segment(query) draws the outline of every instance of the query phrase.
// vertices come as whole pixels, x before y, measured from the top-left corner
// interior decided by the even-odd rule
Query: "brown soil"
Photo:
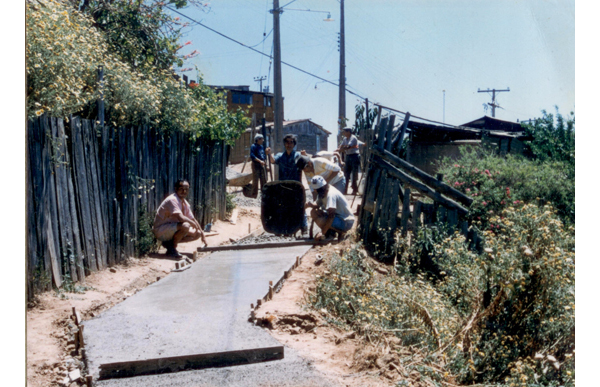
[[[315,247],[304,256],[301,263],[284,283],[280,291],[274,294],[273,299],[263,304],[256,312],[257,324],[264,326],[280,342],[296,350],[299,354],[313,363],[315,367],[342,386],[395,386],[401,380],[405,380],[408,386],[429,386],[426,381],[421,381],[418,373],[408,374],[401,365],[400,358],[408,356],[419,357],[418,353],[412,353],[410,348],[401,347],[398,339],[391,335],[385,341],[378,343],[371,343],[369,339],[352,331],[346,331],[327,322],[328,313],[324,310],[316,311],[308,308],[308,298],[315,289],[315,280],[317,275],[322,275],[327,268],[327,262],[332,255],[352,247],[354,238],[350,238],[340,244]],[[367,258],[370,264],[383,274],[387,270],[383,265]]]
[[[276,339],[297,351],[328,377],[343,386],[393,386],[405,375],[397,360],[398,353],[393,344],[385,346],[375,346],[353,332],[346,332],[325,322],[326,311],[307,310],[306,296],[315,289],[315,275],[324,272],[329,255],[352,246],[352,237],[341,244],[317,247],[310,250],[273,299],[263,304],[257,312],[257,317]],[[132,258],[123,264],[90,275],[82,285],[90,288],[83,293],[58,293],[54,291],[40,295],[34,304],[29,306],[26,314],[27,324],[27,385],[34,387],[63,385],[72,387],[83,385],[83,381],[65,383],[68,372],[80,367],[80,354],[74,351],[71,314],[74,306],[79,312],[84,321],[115,305],[152,283],[169,274],[174,267],[174,261],[167,259],[160,253],[143,258]],[[243,207],[238,210],[238,218],[235,225],[225,221],[217,221],[211,229],[220,233],[208,238],[209,246],[229,243],[247,235],[249,228],[254,231],[260,228],[259,208]],[[180,245],[179,250],[190,258],[201,242]],[[408,385],[426,386],[418,381],[418,375],[409,375],[407,379]],[[323,257],[323,263],[315,265],[317,255]]]
[[[73,336],[71,332],[74,324],[71,319],[73,307],[80,313],[83,320],[89,319],[129,297],[150,284],[168,275],[174,267],[176,261],[164,258],[164,249],[160,249],[158,254],[152,254],[148,257],[140,258],[131,258],[124,263],[92,274],[80,285],[88,288],[82,293],[69,293],[52,291],[39,295],[34,303],[30,304],[26,313],[26,329],[27,385],[33,387],[43,387],[61,385],[69,371],[79,367],[80,354],[74,352]],[[240,208],[235,226],[227,221],[218,221],[212,225],[212,230],[220,234],[207,237],[208,244],[213,246],[231,242],[247,235],[250,227],[253,232],[260,228],[260,208]],[[201,240],[192,243],[182,244],[177,249],[183,254],[191,258],[196,248],[202,246]],[[67,383],[69,387],[78,383]]]

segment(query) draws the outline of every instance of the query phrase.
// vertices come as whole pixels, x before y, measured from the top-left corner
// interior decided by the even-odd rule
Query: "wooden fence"
[[[395,116],[381,118],[381,110],[375,132],[367,137],[368,158],[366,172],[366,181],[363,199],[359,213],[359,234],[366,247],[372,250],[378,250],[382,257],[391,255],[396,231],[400,228],[403,236],[410,230],[415,231],[423,224],[429,224],[439,221],[447,222],[451,227],[458,227],[465,234],[469,233],[468,225],[464,218],[473,199],[443,182],[441,176],[435,178],[398,157],[402,137],[403,137],[411,114],[407,113],[403,125],[394,131]],[[427,204],[416,198],[417,196],[430,198],[433,203]],[[476,238],[471,231],[471,238]]]
[[[27,285],[29,300],[37,292],[61,286],[64,280],[79,281],[91,272],[113,265],[135,254],[140,209],[144,208],[152,215],[164,198],[173,191],[174,182],[179,178],[188,179],[191,185],[188,200],[201,226],[225,215],[225,169],[228,149],[223,143],[189,139],[187,135],[181,132],[169,134],[143,126],[117,128],[98,125],[93,121],[72,117],[66,125],[62,120],[44,115],[27,123]]]

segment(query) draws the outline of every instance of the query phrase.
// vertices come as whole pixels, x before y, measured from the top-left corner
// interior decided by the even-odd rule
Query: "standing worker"
[[[277,154],[274,156],[270,153],[270,149],[267,147],[267,155],[268,153],[272,164],[277,164],[279,167],[279,180],[292,180],[302,183],[302,169],[298,168],[296,162],[301,155],[300,153],[295,150],[297,143],[296,135],[288,134],[284,136],[283,140],[285,151]],[[308,223],[305,215],[302,224],[302,234],[306,234],[308,231]]]
[[[207,245],[205,236],[199,224],[195,218],[186,199],[188,195],[190,186],[188,181],[184,179],[179,179],[175,184],[175,193],[171,194],[162,202],[157,211],[154,221],[153,228],[153,232],[155,236],[167,250],[167,256],[178,258],[182,258],[182,256],[177,250],[178,243],[190,242],[201,238],[205,245]]]
[[[258,184],[260,180],[261,189],[265,185],[267,180],[266,175],[266,171],[265,167],[266,163],[266,155],[265,151],[270,152],[270,148],[264,149],[263,145],[264,141],[263,135],[257,134],[254,139],[254,143],[250,149],[250,153],[253,176],[252,191],[251,196],[255,199],[258,195]]]
[[[352,128],[347,127],[343,129],[343,134],[344,138],[338,152],[345,152],[345,158],[344,173],[346,181],[345,187],[343,193],[347,194],[349,184],[352,178],[351,186],[353,191],[352,195],[356,195],[358,192],[358,175],[360,167],[359,145],[359,141],[352,133]]]

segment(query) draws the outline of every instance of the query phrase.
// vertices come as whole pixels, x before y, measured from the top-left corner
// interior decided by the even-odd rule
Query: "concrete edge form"
[[[276,248],[298,246],[304,246],[302,245],[311,246],[318,245],[339,244],[338,240],[315,241],[313,240],[299,240],[301,241],[283,242],[261,243],[241,245],[227,245],[221,246],[199,247],[197,251],[200,252],[209,252],[222,251],[241,250],[259,249],[268,248]]]
[[[187,370],[196,370],[215,367],[225,367],[284,359],[284,346],[274,346],[276,347],[246,349],[242,350],[180,356],[150,359],[132,361],[101,364],[99,378],[101,380],[113,378],[124,378],[143,375],[149,375]]]

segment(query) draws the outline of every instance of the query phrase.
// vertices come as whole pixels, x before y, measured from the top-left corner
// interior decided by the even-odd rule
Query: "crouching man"
[[[317,198],[315,203],[307,202],[305,208],[312,208],[310,216],[321,229],[321,232],[315,236],[315,240],[321,240],[327,237],[328,231],[331,235],[331,230],[337,232],[339,241],[343,240],[346,234],[352,227],[354,223],[354,218],[349,204],[344,196],[339,190],[327,183],[325,179],[321,176],[317,175],[312,178],[310,183],[312,187],[317,193]]]
[[[154,220],[153,231],[156,238],[162,242],[162,245],[166,247],[168,256],[181,259],[182,255],[177,251],[178,244],[197,240],[201,238],[205,245],[207,245],[204,234],[199,224],[195,219],[189,204],[185,199],[188,195],[189,191],[189,182],[180,178],[175,184],[175,193],[171,194],[163,201],[158,209]]]

